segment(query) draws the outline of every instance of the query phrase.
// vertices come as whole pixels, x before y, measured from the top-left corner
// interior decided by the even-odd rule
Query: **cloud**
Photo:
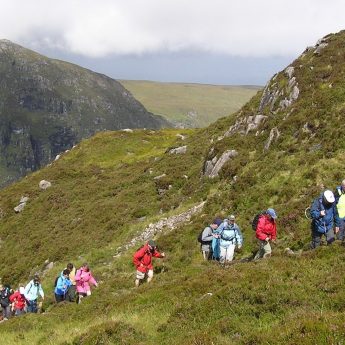
[[[317,39],[331,32],[336,32],[342,29],[345,4],[342,0],[327,1],[323,0],[240,0],[91,0],[0,0],[0,38],[6,38],[33,48],[44,48],[57,49],[70,53],[93,57],[103,57],[114,54],[119,55],[167,52],[177,52],[185,50],[192,50],[236,56],[276,56],[297,55],[308,45],[314,44]]]

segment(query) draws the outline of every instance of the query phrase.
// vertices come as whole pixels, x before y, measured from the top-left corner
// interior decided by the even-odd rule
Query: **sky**
[[[302,53],[305,48],[315,44],[318,39],[330,33],[344,29],[345,20],[345,0],[162,0],[0,0],[0,39],[7,39],[53,58],[63,59],[105,74],[117,79],[137,79],[218,84],[264,85],[273,74],[285,67]]]

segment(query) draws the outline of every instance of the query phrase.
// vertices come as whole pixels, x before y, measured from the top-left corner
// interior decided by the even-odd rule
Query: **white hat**
[[[329,190],[325,190],[323,194],[325,199],[328,203],[332,203],[336,200],[335,199],[333,192]]]
[[[233,215],[229,215],[229,220],[235,220],[235,216]]]

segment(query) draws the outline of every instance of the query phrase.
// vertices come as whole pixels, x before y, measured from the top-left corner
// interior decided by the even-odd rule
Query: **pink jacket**
[[[96,280],[95,279],[92,275],[90,271],[86,271],[82,266],[77,272],[75,276],[76,285],[76,289],[78,293],[86,293],[91,290],[90,284],[97,286],[98,285]]]

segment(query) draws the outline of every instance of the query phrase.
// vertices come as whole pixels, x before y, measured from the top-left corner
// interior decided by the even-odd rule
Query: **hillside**
[[[220,118],[233,113],[237,111],[262,88],[254,86],[231,86],[179,83],[170,83],[146,81],[120,80],[119,82],[127,89],[152,113],[161,115],[174,124],[179,127],[205,127]]]
[[[118,82],[108,77],[66,62],[50,59],[6,40],[0,40],[0,183],[0,187],[41,167],[54,159],[56,155],[70,148],[75,144],[99,131],[129,128],[159,128],[170,125],[165,120],[150,113]]]
[[[310,251],[310,225],[303,212],[324,186],[333,189],[343,178],[345,142],[342,138],[344,107],[345,55],[345,31],[326,37],[305,52],[288,67],[273,77],[262,91],[234,115],[219,120],[206,129],[99,133],[62,156],[59,160],[0,192],[1,224],[0,276],[3,282],[26,282],[32,273],[45,271],[43,283],[48,296],[44,303],[45,315],[28,315],[0,324],[2,344],[207,344],[342,344],[345,340],[345,298],[341,273],[345,268],[345,252],[340,243]],[[243,252],[237,254],[235,263],[225,268],[211,262],[203,262],[196,239],[199,232],[217,215],[222,217],[235,213],[245,236]],[[52,292],[54,279],[69,260],[78,265],[87,260],[101,285],[80,306],[68,304],[54,305]],[[269,206],[274,207],[278,214],[278,240],[271,259],[254,262],[240,261],[258,248],[249,224],[255,213]],[[134,271],[131,261],[133,253],[144,242],[140,236],[143,232],[155,237],[159,246],[167,255],[165,260],[155,260],[156,272],[152,284],[134,288]],[[24,210],[17,215],[13,211],[22,195],[30,197]],[[44,191],[37,188],[41,179],[52,181],[52,187]],[[182,214],[185,221],[179,224],[172,221],[173,217]],[[286,256],[285,247],[291,248],[295,254]],[[160,228],[160,220],[173,225]],[[54,267],[47,272],[48,262],[54,262]],[[178,155],[171,149],[183,147]]]

